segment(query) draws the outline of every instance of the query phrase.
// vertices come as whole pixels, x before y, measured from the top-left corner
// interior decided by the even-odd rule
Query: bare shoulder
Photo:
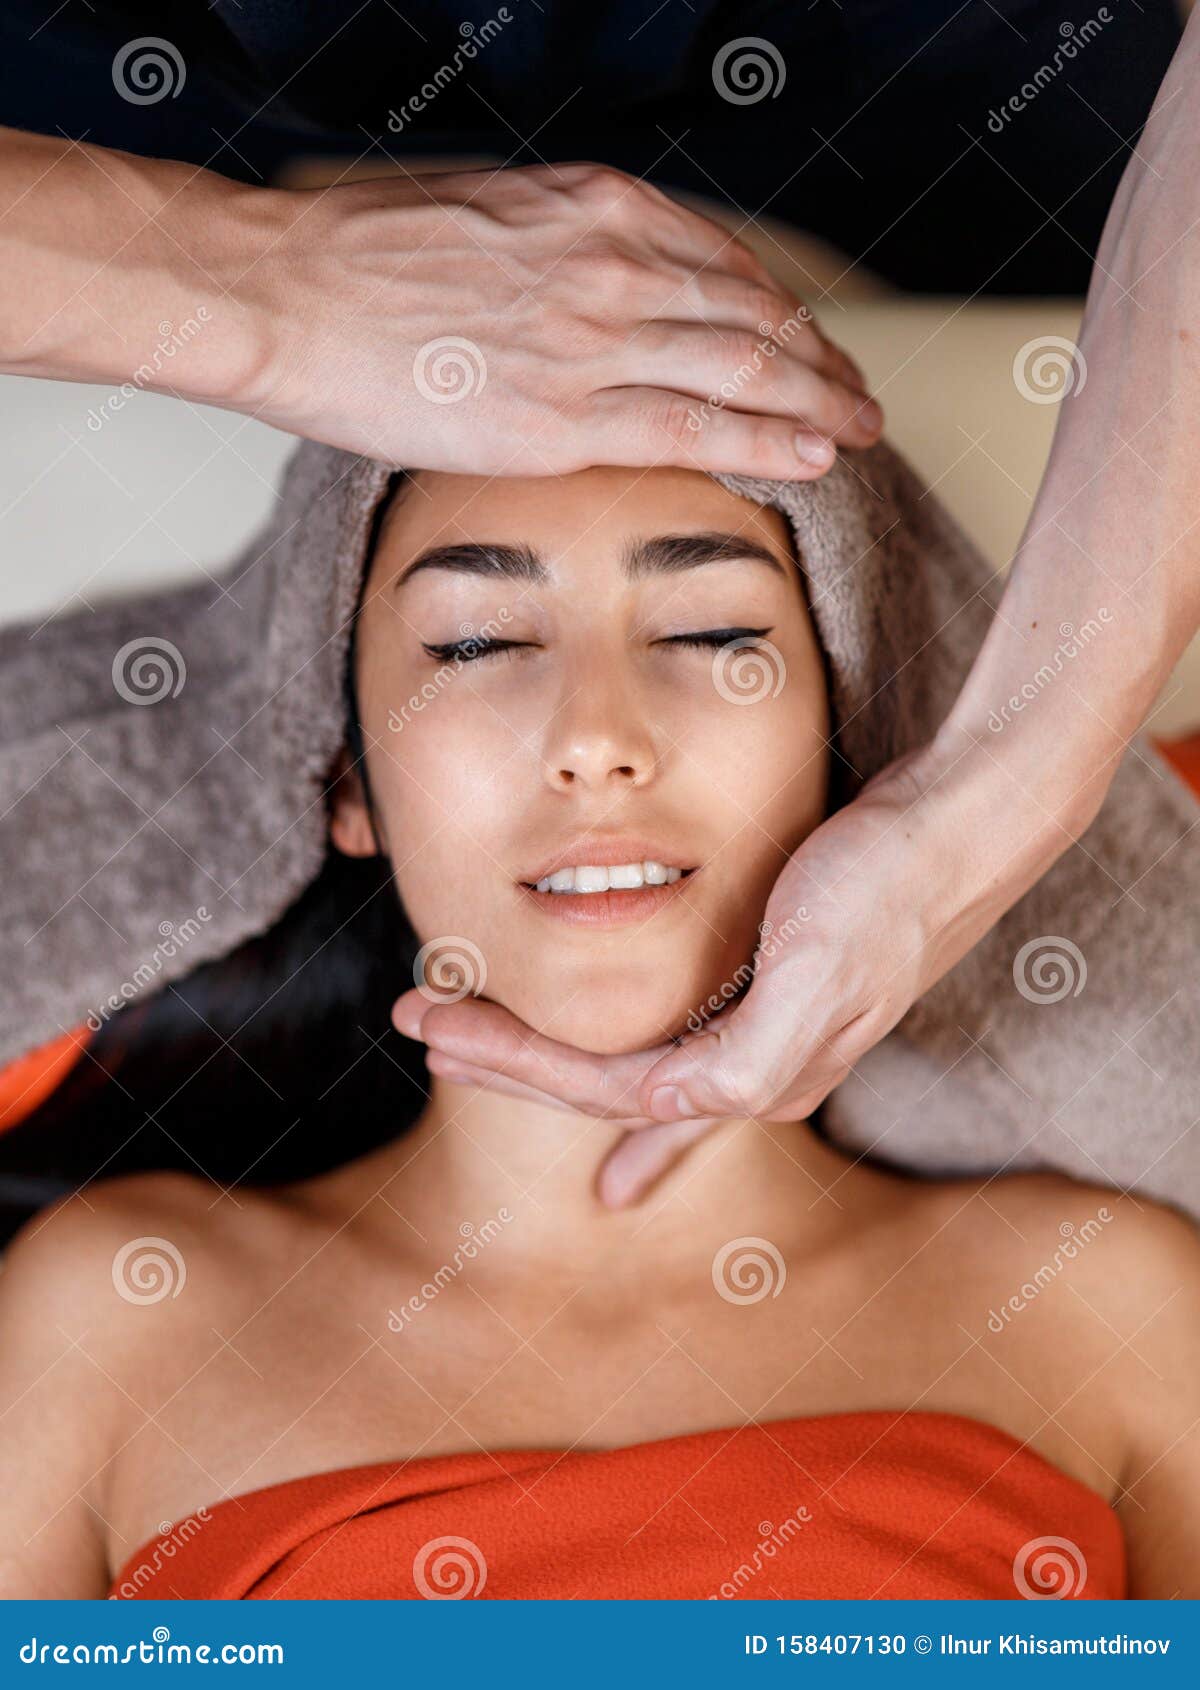
[[[124,1354],[156,1344],[156,1329],[169,1311],[176,1333],[182,1320],[207,1318],[213,1309],[227,1304],[232,1288],[252,1277],[255,1255],[265,1259],[287,1230],[287,1209],[269,1194],[224,1195],[207,1181],[178,1173],[152,1173],[101,1182],[42,1211],[22,1229],[5,1256],[0,1322],[10,1345],[19,1329],[44,1329],[47,1323],[67,1334],[87,1333],[90,1346]]]
[[[1200,1285],[1200,1232],[1189,1218],[1147,1197],[1077,1181],[1056,1174],[1038,1173],[1011,1176],[959,1189],[965,1207],[954,1225],[960,1245],[973,1236],[974,1247],[1000,1274],[1031,1273],[1033,1286],[1042,1288],[1067,1271],[1078,1293],[1089,1290],[1101,1296],[1108,1310],[1143,1310],[1156,1292],[1165,1297],[1185,1290],[1190,1280]],[[942,1197],[943,1207],[953,1205],[953,1190]]]
[[[941,1256],[954,1263],[956,1298],[971,1309],[970,1329],[1012,1363],[1034,1364],[1040,1376],[1081,1407],[1090,1398],[1106,1400],[1108,1413],[1128,1421],[1132,1439],[1165,1395],[1200,1406],[1200,1232],[1192,1220],[1153,1200],[1049,1174],[1025,1174],[982,1182],[960,1182],[932,1189],[922,1201],[928,1230],[938,1236]]]
[[[109,1558],[105,1521],[111,1519],[115,1453],[144,1448],[137,1440],[196,1368],[197,1342],[251,1294],[272,1251],[282,1252],[290,1231],[287,1205],[269,1194],[225,1196],[209,1183],[177,1174],[153,1174],[103,1182],[43,1210],[28,1223],[6,1252],[0,1277],[0,1408],[6,1428],[0,1443],[0,1581],[6,1594],[61,1597],[98,1596],[106,1590]]]

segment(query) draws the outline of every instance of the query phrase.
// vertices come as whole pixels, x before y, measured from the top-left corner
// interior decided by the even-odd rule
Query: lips
[[[645,921],[675,900],[698,868],[660,842],[643,838],[591,836],[581,837],[538,863],[520,883],[522,891],[543,914],[571,926],[598,928],[620,926]]]
[[[660,840],[630,835],[592,835],[579,836],[530,866],[529,871],[519,877],[521,884],[532,888],[570,869],[631,869],[639,865],[643,868],[642,880],[655,884],[664,879],[674,878],[669,871],[676,870],[682,875],[691,873],[697,865]],[[589,895],[599,895],[609,888],[596,882]],[[646,864],[668,872],[664,877],[656,872],[646,875]],[[627,889],[636,890],[636,883],[632,881]]]

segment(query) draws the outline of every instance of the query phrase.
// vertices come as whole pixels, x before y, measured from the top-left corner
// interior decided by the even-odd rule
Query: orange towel
[[[59,1037],[0,1068],[0,1131],[16,1124],[32,1113],[57,1087],[75,1065],[90,1037],[87,1027],[80,1027]]]
[[[1101,1497],[1000,1430],[953,1414],[879,1412],[827,1416],[677,1437],[612,1451],[475,1453],[350,1468],[288,1481],[204,1508],[132,1556],[111,1586],[115,1597],[304,1599],[531,1598],[1008,1598],[1060,1589],[1072,1597],[1111,1598],[1125,1595],[1124,1542],[1116,1517]]]

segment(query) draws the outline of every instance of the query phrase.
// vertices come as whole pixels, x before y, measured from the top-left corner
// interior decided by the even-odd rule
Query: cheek
[[[454,710],[441,696],[420,708],[409,699],[403,717],[396,712],[368,754],[373,797],[381,818],[398,894],[420,943],[456,937],[468,938],[483,956],[488,976],[488,996],[503,982],[502,958],[514,948],[502,939],[507,873],[501,856],[517,780],[510,735],[477,711]]]
[[[767,702],[728,707],[740,718],[723,733],[715,730],[691,753],[705,770],[705,801],[721,843],[712,866],[713,922],[719,936],[709,955],[725,968],[748,959],[770,893],[786,861],[821,822],[826,812],[830,762],[823,691],[799,691]]]

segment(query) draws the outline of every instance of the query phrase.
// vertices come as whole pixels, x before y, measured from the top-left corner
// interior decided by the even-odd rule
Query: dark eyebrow
[[[653,537],[630,542],[622,560],[627,578],[637,579],[656,574],[675,573],[719,562],[757,560],[781,574],[788,573],[778,557],[763,544],[738,533],[706,532],[697,534]],[[535,551],[527,545],[475,542],[433,547],[421,555],[396,578],[397,588],[422,569],[438,569],[500,578],[522,583],[547,584],[552,577]]]
[[[492,576],[518,582],[544,584],[550,580],[549,573],[530,546],[472,542],[431,548],[422,554],[398,576],[394,585],[398,588],[423,569],[440,569],[455,572]]]
[[[626,550],[624,564],[626,576],[635,579],[658,573],[673,573],[720,562],[750,560],[762,562],[777,572],[786,575],[787,571],[776,555],[764,545],[742,534],[718,532],[704,532],[697,534],[655,537],[634,542]]]

